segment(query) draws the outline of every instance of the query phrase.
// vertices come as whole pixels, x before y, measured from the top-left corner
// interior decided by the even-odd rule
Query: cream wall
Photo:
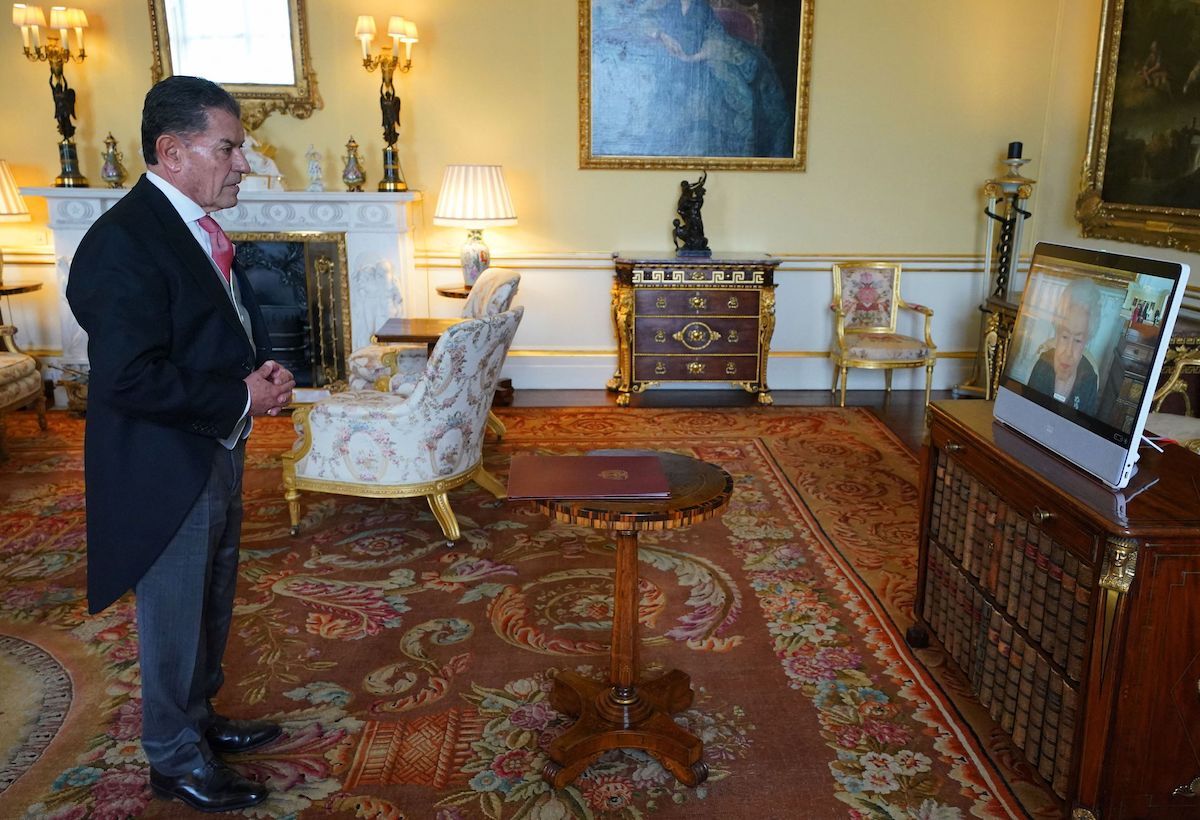
[[[974,305],[982,291],[982,181],[1001,172],[999,161],[1010,139],[1026,143],[1026,174],[1038,179],[1030,238],[1080,242],[1071,212],[1086,131],[1101,0],[1016,0],[1003,4],[934,0],[819,0],[815,9],[807,173],[716,172],[709,175],[705,228],[715,248],[768,251],[783,256],[772,386],[825,386],[829,364],[812,356],[827,348],[828,263],[839,256],[903,257],[908,267],[908,297],[938,309],[935,331],[942,351],[963,354],[976,346]],[[521,299],[529,309],[517,341],[517,370],[558,374],[532,380],[598,386],[612,369],[613,340],[608,324],[609,253],[615,249],[666,248],[681,172],[578,169],[577,4],[571,0],[363,0],[355,5],[308,0],[313,60],[325,106],[306,121],[272,115],[257,136],[278,148],[277,160],[292,187],[305,184],[303,153],[311,142],[326,156],[326,185],[336,185],[343,146],[351,134],[361,143],[371,185],[379,178],[382,142],[377,100],[378,76],[364,73],[352,33],[355,13],[402,13],[421,26],[412,72],[397,79],[403,106],[399,148],[409,185],[430,195],[416,213],[418,263],[433,283],[453,282],[461,231],[432,227],[431,217],[443,166],[453,161],[502,163],[521,219],[517,227],[487,234],[498,261],[525,271]],[[141,0],[94,0],[84,6],[92,22],[87,63],[66,69],[78,93],[79,141],[84,173],[98,182],[99,150],[109,129],[118,137],[131,172],[141,171],[136,139],[141,98],[149,84],[150,36],[146,3]],[[0,70],[7,79],[0,118],[0,150],[22,185],[46,185],[56,175],[55,130],[45,64],[28,64],[19,52],[19,32],[7,27],[0,48]],[[20,273],[36,279],[46,243],[44,206],[33,200],[36,222],[23,228],[0,228],[0,245],[18,254]],[[938,368],[943,384],[959,379],[964,360]],[[413,312],[450,313],[452,304],[409,306]],[[46,321],[43,347],[54,348],[52,323]]]

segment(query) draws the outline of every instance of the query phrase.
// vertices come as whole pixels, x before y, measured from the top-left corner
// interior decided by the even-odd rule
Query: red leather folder
[[[510,500],[553,499],[660,499],[670,497],[669,485],[659,460],[656,456],[555,456],[519,454],[512,457],[506,494]]]

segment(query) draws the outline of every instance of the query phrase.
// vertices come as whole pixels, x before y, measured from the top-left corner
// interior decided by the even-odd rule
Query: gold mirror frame
[[[242,121],[248,130],[258,129],[271,113],[280,112],[302,119],[309,117],[314,111],[323,108],[323,101],[319,93],[315,73],[312,69],[307,31],[305,0],[288,0],[292,29],[292,42],[298,46],[293,49],[294,76],[298,79],[293,85],[239,84],[221,83],[239,101],[242,111]],[[152,79],[156,82],[173,74],[170,43],[164,0],[148,0],[153,50]]]
[[[1105,201],[1103,196],[1117,86],[1118,61],[1127,0],[1105,0],[1104,4],[1087,142],[1087,152],[1083,164],[1081,186],[1076,202],[1075,216],[1082,226],[1082,236],[1104,238],[1187,251],[1200,251],[1200,210],[1162,205],[1121,203]]]

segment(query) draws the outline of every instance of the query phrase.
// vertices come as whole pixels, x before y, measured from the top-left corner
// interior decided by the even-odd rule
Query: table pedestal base
[[[562,788],[573,780],[596,758],[605,751],[616,748],[641,749],[651,754],[684,785],[695,786],[707,779],[709,769],[702,759],[703,742],[671,720],[671,714],[690,707],[693,697],[688,674],[674,670],[654,680],[622,691],[610,684],[593,681],[571,671],[559,672],[549,699],[556,711],[578,718],[575,724],[551,744],[543,775],[556,788]]]

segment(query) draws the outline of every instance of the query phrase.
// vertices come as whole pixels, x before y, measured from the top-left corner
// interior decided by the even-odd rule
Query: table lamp
[[[6,160],[0,159],[0,222],[30,221],[30,214],[16,184]],[[3,285],[3,253],[0,247],[0,285]]]
[[[490,250],[481,237],[484,228],[516,225],[517,217],[499,165],[448,165],[445,170],[433,221],[435,225],[467,227],[468,231],[467,241],[462,247],[460,257],[463,270],[464,286],[471,288],[479,275],[490,265]]]

